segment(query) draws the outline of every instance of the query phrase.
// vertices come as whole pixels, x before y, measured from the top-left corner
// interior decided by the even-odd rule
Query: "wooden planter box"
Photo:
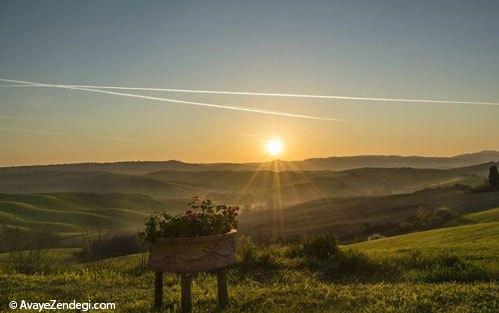
[[[164,272],[177,273],[181,274],[182,280],[182,311],[186,312],[191,310],[191,290],[192,274],[196,272],[207,270],[217,270],[218,288],[218,299],[220,307],[226,307],[228,300],[227,285],[225,271],[225,267],[235,263],[236,229],[227,233],[207,236],[180,238],[159,238],[153,243],[149,243],[149,266],[156,271],[155,292],[155,306],[157,309],[161,308],[162,298],[162,284]]]
[[[237,230],[234,230],[228,233],[215,235],[197,237],[181,238],[159,238],[153,243],[149,244],[149,265],[152,269],[163,272],[181,273],[202,271],[224,267],[235,263],[235,242]]]

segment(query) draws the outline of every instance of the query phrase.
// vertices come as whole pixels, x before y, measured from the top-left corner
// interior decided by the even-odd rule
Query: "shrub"
[[[364,253],[354,250],[346,250],[339,254],[338,255],[336,261],[338,274],[354,276],[369,276],[379,271],[379,264],[370,258]]]
[[[30,274],[47,273],[52,269],[53,261],[49,253],[49,249],[54,241],[54,236],[50,228],[46,227],[40,232],[31,233],[20,228],[11,228],[3,226],[1,230],[0,235],[0,245],[3,251],[7,251],[7,267],[14,272],[25,274]]]
[[[339,250],[336,239],[333,235],[329,234],[321,234],[305,239],[301,244],[290,251],[292,256],[299,256],[309,258],[313,258],[321,260],[327,259],[337,254],[338,254]]]
[[[173,216],[162,212],[154,212],[147,221],[145,230],[141,234],[146,240],[152,242],[157,238],[161,237],[170,238],[193,237],[220,234],[226,233],[237,228],[237,218],[239,206],[214,205],[211,200],[200,201],[199,197],[194,197],[192,202],[189,203],[189,208],[186,213]]]
[[[90,262],[114,257],[132,254],[140,252],[144,250],[144,246],[139,237],[135,234],[115,234],[98,232],[94,234],[90,234],[86,232],[83,232],[83,246],[79,254],[80,258]]]
[[[236,258],[238,266],[243,272],[247,272],[253,270],[257,268],[273,268],[272,252],[269,247],[264,247],[256,245],[249,237],[242,236],[238,241],[238,244],[236,248]]]
[[[239,264],[243,265],[252,265],[256,263],[258,257],[257,246],[253,242],[250,237],[242,236],[238,241],[236,249],[236,258]]]

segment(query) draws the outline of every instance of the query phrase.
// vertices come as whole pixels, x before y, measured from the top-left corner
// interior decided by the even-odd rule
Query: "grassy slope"
[[[398,253],[417,250],[423,250],[439,253],[445,253],[452,252],[474,258],[487,258],[493,260],[499,259],[499,207],[487,210],[464,214],[456,217],[447,223],[447,227],[385,238],[348,245],[347,247],[355,248],[367,253],[374,254]]]
[[[462,215],[457,217],[450,221],[445,225],[449,226],[454,226],[470,224],[477,223],[483,223],[499,221],[499,208],[483,211]]]
[[[467,257],[493,259],[499,259],[499,222],[490,222],[443,228],[390,237],[348,245],[349,247],[358,249],[364,252],[381,255],[388,253],[396,253],[412,251],[416,250],[436,252],[440,253],[447,252],[458,254]]]
[[[284,268],[263,279],[252,276],[241,276],[235,271],[229,272],[229,288],[231,305],[226,312],[412,312],[497,312],[499,300],[499,289],[496,282],[456,283],[449,282],[439,283],[390,282],[350,283],[335,284],[321,280],[306,270]],[[117,312],[151,312],[153,274],[136,270],[141,261],[141,254],[109,259],[101,263],[101,270],[83,269],[79,264],[72,270],[55,274],[27,276],[18,274],[2,274],[0,268],[0,289],[5,291],[0,294],[0,311],[12,299],[28,299],[32,301],[45,301],[52,298],[70,301],[74,299],[117,302]],[[467,258],[497,260],[497,245],[499,241],[497,209],[464,215],[477,224],[445,228],[350,245],[368,253],[386,256],[403,254],[409,250],[429,251],[445,253],[450,249]],[[212,312],[216,310],[216,280],[212,275],[200,274],[195,280],[193,286],[194,311],[199,312]],[[164,300],[165,306],[178,311],[180,292],[178,276],[166,274],[165,281]],[[56,252],[67,257],[73,252]]]
[[[464,215],[465,219],[471,222],[478,223],[483,223],[490,222],[499,221],[499,208],[498,208],[493,209]]]
[[[59,234],[78,233],[83,229],[128,230],[135,230],[142,225],[147,216],[155,209],[163,209],[174,211],[178,208],[183,208],[188,200],[160,200],[141,195],[109,194],[61,193],[63,194],[28,194],[10,195],[0,194],[0,224],[16,226],[32,230],[40,230],[49,225],[52,231]]]
[[[249,233],[257,239],[291,237],[307,233],[332,232],[339,235],[361,229],[364,222],[372,225],[390,222],[400,222],[416,214],[417,208],[422,205],[429,208],[448,207],[453,211],[460,214],[499,206],[499,192],[494,192],[479,194],[464,193],[454,189],[448,190],[436,190],[397,195],[377,197],[350,198],[338,199],[328,198],[296,205],[282,209],[257,211],[241,216],[241,231]]]

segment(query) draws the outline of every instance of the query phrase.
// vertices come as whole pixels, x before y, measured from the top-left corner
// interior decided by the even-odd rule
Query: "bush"
[[[53,262],[52,258],[49,254],[49,249],[55,238],[49,227],[44,228],[41,232],[37,232],[31,233],[20,228],[12,228],[4,226],[0,232],[0,244],[2,251],[7,252],[7,268],[15,272],[25,274],[38,274],[50,272],[52,268]]]
[[[303,240],[301,244],[297,246],[290,250],[290,256],[305,257],[311,259],[325,260],[330,258],[338,254],[339,250],[336,239],[333,235],[329,234],[320,234]]]
[[[238,266],[243,272],[248,272],[255,269],[260,268],[270,268],[274,267],[274,263],[272,259],[272,251],[267,247],[262,247],[257,245],[252,241],[250,237],[243,236],[238,240],[238,244],[236,248],[236,258]]]
[[[132,254],[144,251],[145,248],[139,237],[135,234],[115,234],[98,232],[94,234],[83,232],[83,246],[79,254],[80,258],[85,260],[91,262],[114,257]]]

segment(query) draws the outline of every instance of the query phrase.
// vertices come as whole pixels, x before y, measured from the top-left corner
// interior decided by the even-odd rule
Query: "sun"
[[[283,150],[283,142],[278,138],[271,138],[273,139],[269,139],[266,143],[266,147],[268,154],[272,155],[273,156],[277,156],[281,154]]]

